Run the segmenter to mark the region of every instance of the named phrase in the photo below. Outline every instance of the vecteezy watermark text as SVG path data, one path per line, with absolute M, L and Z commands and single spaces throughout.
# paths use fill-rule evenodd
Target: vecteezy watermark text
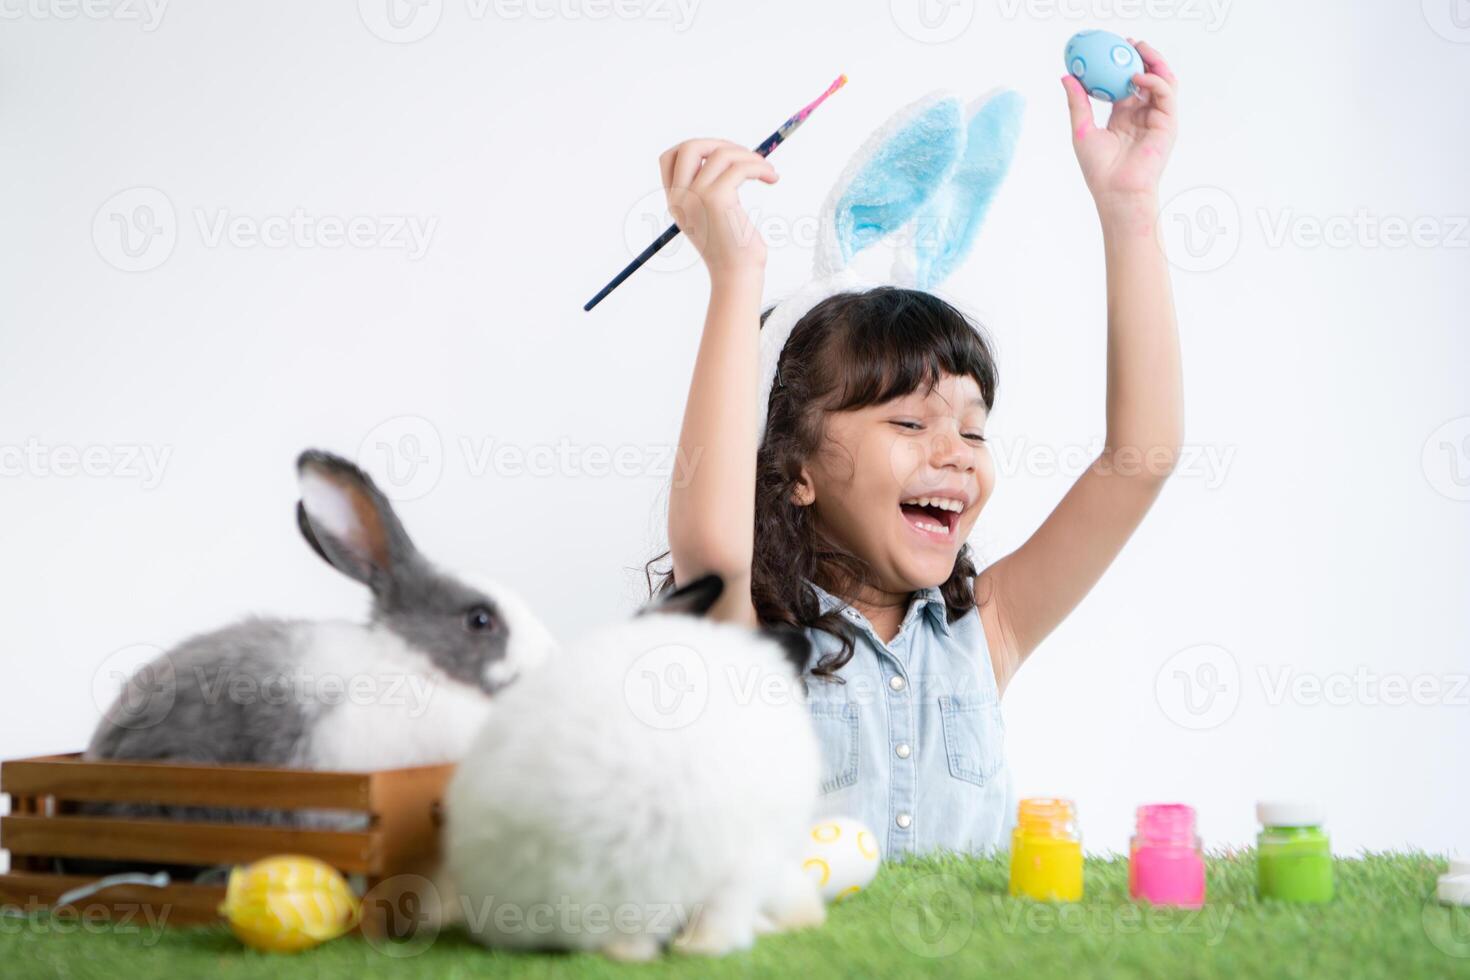
M 0 0 L 0 20 L 70 21 L 79 20 L 136 23 L 143 32 L 150 33 L 156 30 L 162 22 L 169 0 Z
M 0 906 L 0 936 L 35 935 L 109 935 L 142 936 L 141 945 L 148 949 L 158 943 L 165 933 L 173 908 L 170 903 L 146 904 L 133 904 L 108 901 L 105 906 L 90 904 L 79 908 L 73 905 L 51 908 L 35 904 L 24 906 Z
M 564 437 L 554 442 L 517 442 L 490 437 L 463 436 L 447 441 L 432 420 L 416 415 L 400 415 L 379 423 L 363 437 L 356 456 L 359 466 L 381 476 L 380 488 L 394 501 L 418 499 L 433 491 L 451 461 L 472 477 L 506 479 L 568 477 L 598 479 L 671 479 L 676 487 L 688 484 L 704 454 L 700 448 L 687 452 L 667 443 L 626 443 L 613 445 L 579 442 Z
M 227 245 L 237 248 L 377 249 L 402 251 L 411 262 L 426 256 L 438 223 L 437 217 L 410 215 L 358 215 L 346 218 L 334 215 L 314 215 L 299 207 L 286 214 L 260 216 L 234 213 L 227 209 L 195 209 L 194 214 L 201 241 L 209 249 Z
M 1322 671 L 1302 670 L 1290 664 L 1257 664 L 1254 674 L 1255 687 L 1266 707 L 1350 707 L 1377 708 L 1422 707 L 1470 708 L 1470 673 L 1457 671 L 1384 672 L 1361 664 L 1349 670 Z M 1229 650 L 1214 644 L 1200 644 L 1176 652 L 1162 663 L 1155 677 L 1155 698 L 1163 714 L 1179 727 L 1197 731 L 1219 728 L 1233 716 L 1252 680 Z
M 77 478 L 137 480 L 142 489 L 152 490 L 161 484 L 174 447 L 139 444 L 95 445 L 47 444 L 33 438 L 21 444 L 0 444 L 0 478 L 29 477 L 44 479 L 62 479 Z
M 1216 186 L 1199 186 L 1179 192 L 1161 207 L 1157 225 L 1158 239 L 1171 264 L 1187 272 L 1212 272 L 1231 263 L 1253 230 L 1260 237 L 1251 239 L 1269 249 L 1392 251 L 1403 249 L 1432 250 L 1470 250 L 1470 214 L 1382 213 L 1364 207 L 1327 213 L 1306 213 L 1293 208 L 1256 207 L 1249 218 L 1231 193 Z
M 399 252 L 412 262 L 422 260 L 430 250 L 439 223 L 436 216 L 388 213 L 343 215 L 311 211 L 299 206 L 280 213 L 244 213 L 228 207 L 194 207 L 188 211 L 199 244 L 208 249 L 267 250 L 338 250 Z M 156 187 L 138 186 L 119 191 L 102 204 L 93 217 L 92 239 L 100 258 L 123 272 L 145 272 L 162 266 L 174 252 L 181 236 L 181 220 L 171 198 Z
M 670 24 L 674 33 L 683 33 L 692 26 L 700 0 L 463 0 L 462 17 L 475 23 L 491 20 L 498 22 L 531 21 L 649 22 Z M 444 16 L 446 0 L 358 0 L 358 13 L 364 27 L 377 38 L 393 44 L 409 44 L 422 40 L 435 32 Z
M 138 644 L 109 653 L 93 674 L 93 703 L 112 726 L 141 731 L 159 725 L 171 714 L 186 686 L 189 700 L 207 705 L 327 707 L 345 705 L 391 708 L 414 720 L 422 717 L 431 709 L 437 686 L 431 677 L 410 672 L 314 672 L 300 669 L 248 673 L 225 664 L 180 666 L 174 657 L 149 644 Z

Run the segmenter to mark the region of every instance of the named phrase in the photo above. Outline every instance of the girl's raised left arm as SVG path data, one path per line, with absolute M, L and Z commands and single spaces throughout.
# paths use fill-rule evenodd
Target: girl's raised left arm
M 977 579 L 976 590 L 983 611 L 990 606 L 986 627 L 997 662 L 997 676 L 1003 686 L 1026 656 L 1062 621 L 1096 583 L 1144 517 L 1173 468 L 1182 438 L 1182 387 L 1178 335 L 1166 259 L 1156 237 L 1159 179 L 1177 134 L 1177 80 L 1159 53 L 1146 43 L 1134 42 L 1148 71 L 1133 78 L 1147 98 L 1131 97 L 1115 104 L 1106 128 L 1095 127 L 1089 98 L 1075 78 L 1064 76 L 1076 155 L 1097 207 L 1103 235 L 1107 283 L 1107 375 L 1106 438 L 1103 451 L 1033 535 L 1020 548 L 988 567 Z

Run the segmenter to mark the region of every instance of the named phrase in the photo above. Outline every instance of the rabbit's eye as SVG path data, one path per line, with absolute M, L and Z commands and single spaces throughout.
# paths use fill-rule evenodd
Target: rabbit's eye
M 486 606 L 480 605 L 471 608 L 465 615 L 465 625 L 469 630 L 474 632 L 489 631 L 495 627 L 496 621 L 492 611 Z

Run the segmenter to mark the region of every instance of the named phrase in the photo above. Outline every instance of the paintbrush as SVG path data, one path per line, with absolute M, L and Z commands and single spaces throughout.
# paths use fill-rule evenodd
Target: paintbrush
M 847 83 L 846 74 L 839 77 L 822 95 L 788 119 L 773 133 L 753 151 L 764 157 L 780 145 L 830 96 Z M 589 301 L 584 306 L 584 311 L 589 311 L 680 233 L 677 223 L 671 225 Z

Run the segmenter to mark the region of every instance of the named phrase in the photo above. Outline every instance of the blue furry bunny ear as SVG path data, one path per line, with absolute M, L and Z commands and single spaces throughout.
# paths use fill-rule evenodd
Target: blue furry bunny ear
M 964 153 L 947 179 L 926 201 L 914 219 L 907 248 L 900 249 L 894 268 L 894 280 L 921 289 L 930 290 L 944 281 L 966 257 L 987 214 L 990 204 L 1010 168 L 1020 130 L 1025 100 L 1015 91 L 998 90 L 971 103 L 964 129 Z
M 869 137 L 852 159 L 826 199 L 819 223 L 820 233 L 813 268 L 818 278 L 834 275 L 844 269 L 859 252 L 906 225 L 945 182 L 958 164 L 966 141 L 963 104 L 951 94 L 934 92 L 899 111 Z

